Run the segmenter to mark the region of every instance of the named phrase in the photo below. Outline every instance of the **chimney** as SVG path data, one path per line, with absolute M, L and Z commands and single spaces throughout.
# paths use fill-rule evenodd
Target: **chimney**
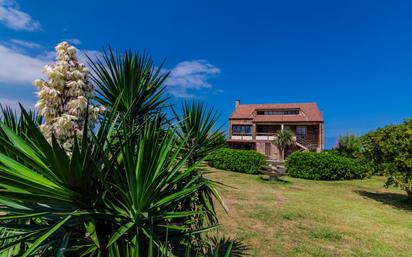
M 236 99 L 235 102 L 235 108 L 237 108 L 240 104 L 240 100 L 238 99 Z

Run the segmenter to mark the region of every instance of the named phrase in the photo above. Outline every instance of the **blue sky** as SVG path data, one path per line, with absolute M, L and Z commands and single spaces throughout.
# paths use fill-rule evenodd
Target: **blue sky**
M 389 123 L 397 123 L 412 115 L 411 101 L 412 87 L 412 1 L 304 1 L 222 1 L 90 1 L 0 0 L 0 103 L 12 105 L 19 100 L 29 107 L 35 102 L 34 89 L 30 82 L 41 76 L 41 66 L 53 60 L 53 46 L 63 40 L 68 40 L 84 53 L 98 55 L 104 46 L 110 44 L 117 49 L 131 48 L 137 50 L 145 50 L 159 63 L 166 58 L 166 68 L 173 72 L 168 86 L 174 102 L 192 98 L 201 99 L 221 111 L 223 124 L 233 109 L 235 99 L 239 98 L 242 103 L 262 103 L 317 102 L 324 114 L 326 141 L 328 148 L 334 144 L 338 135 L 346 133 L 361 134 Z

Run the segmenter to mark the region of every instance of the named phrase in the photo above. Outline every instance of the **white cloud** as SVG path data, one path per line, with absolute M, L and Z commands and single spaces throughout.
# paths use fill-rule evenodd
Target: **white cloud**
M 84 50 L 78 49 L 78 56 L 77 56 L 80 63 L 82 63 L 87 64 L 89 61 L 87 57 L 87 56 L 94 60 L 97 58 L 101 58 L 102 56 L 102 52 L 94 50 Z
M 6 83 L 18 85 L 31 85 L 34 80 L 40 78 L 44 78 L 42 71 L 45 64 L 53 63 L 55 58 L 55 51 L 44 51 L 39 55 L 34 56 L 29 54 L 31 49 L 36 48 L 41 51 L 43 47 L 35 43 L 16 39 L 10 40 L 8 44 L 0 43 L 0 83 Z M 174 68 L 170 70 L 170 75 L 166 82 L 169 92 L 176 97 L 186 98 L 195 96 L 194 92 L 204 89 L 208 89 L 213 94 L 220 94 L 222 90 L 213 88 L 209 81 L 209 79 L 221 73 L 221 70 L 205 60 L 193 60 L 191 61 L 184 61 L 177 64 Z M 79 49 L 78 54 L 78 58 L 80 62 L 87 64 L 88 62 L 86 55 L 93 59 L 101 58 L 102 53 L 95 50 Z
M 29 50 L 35 48 L 41 49 L 42 46 L 32 42 L 28 42 L 15 39 L 5 44 L 0 42 L 0 83 L 7 83 L 19 85 L 31 85 L 34 80 L 40 78 L 44 78 L 42 71 L 45 64 L 53 63 L 55 58 L 55 51 L 44 51 L 39 55 L 34 56 L 29 54 Z M 93 50 L 78 50 L 78 57 L 79 61 L 86 64 L 87 62 L 86 54 L 93 59 L 101 56 L 101 52 Z
M 18 39 L 11 39 L 10 42 L 11 43 L 18 46 L 26 48 L 40 48 L 43 47 L 39 44 L 33 42 L 20 40 Z
M 25 84 L 29 83 L 31 84 L 34 79 L 42 77 L 42 71 L 43 67 L 46 63 L 44 59 L 40 57 L 33 57 L 26 54 L 22 53 L 15 49 L 6 46 L 0 43 L 0 83 L 2 82 L 18 84 Z
M 173 95 L 177 97 L 181 97 L 185 98 L 195 96 L 191 92 L 192 90 L 211 89 L 212 85 L 208 82 L 209 78 L 213 77 L 220 74 L 221 70 L 205 60 L 193 60 L 191 61 L 184 61 L 177 64 L 171 71 L 169 77 L 166 82 L 169 88 L 169 92 Z
M 36 31 L 40 29 L 40 23 L 32 18 L 29 14 L 19 10 L 17 3 L 13 0 L 0 0 L 0 23 L 3 23 L 7 27 L 16 30 Z
M 76 45 L 81 45 L 82 43 L 82 41 L 76 38 L 71 38 L 64 40 L 71 44 Z

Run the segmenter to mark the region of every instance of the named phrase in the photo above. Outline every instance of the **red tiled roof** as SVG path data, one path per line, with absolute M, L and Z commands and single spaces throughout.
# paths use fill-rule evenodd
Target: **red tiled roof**
M 240 104 L 231 115 L 230 119 L 250 119 L 256 122 L 323 122 L 323 118 L 321 113 L 316 103 L 292 103 L 288 104 Z M 301 111 L 299 115 L 256 115 L 256 110 L 284 110 L 287 109 L 300 109 Z

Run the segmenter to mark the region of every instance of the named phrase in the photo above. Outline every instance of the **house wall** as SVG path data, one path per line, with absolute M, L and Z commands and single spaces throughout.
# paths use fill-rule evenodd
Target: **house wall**
M 300 126 L 306 126 L 307 128 L 307 134 L 305 139 L 303 140 L 309 144 L 316 145 L 318 148 L 320 145 L 320 139 L 322 136 L 319 130 L 319 125 L 309 125 L 301 124 L 303 125 L 298 124 L 296 125 L 286 125 L 285 128 L 289 127 L 289 129 L 295 133 L 296 133 L 296 128 Z
M 256 151 L 264 155 L 266 155 L 266 143 L 269 143 L 271 148 L 270 149 L 271 154 L 272 155 L 268 156 L 274 159 L 278 159 L 279 155 L 279 151 L 277 147 L 270 142 L 268 141 L 262 141 L 260 142 L 256 142 Z
M 256 138 L 257 128 L 258 127 L 262 126 L 271 127 L 270 132 L 274 132 L 279 130 L 282 124 L 276 123 L 269 124 L 261 123 L 255 123 L 251 120 L 229 120 L 229 139 L 231 139 L 232 133 L 232 125 L 252 125 L 252 137 L 248 142 L 244 140 L 244 143 L 252 144 L 252 149 L 255 148 L 257 152 L 265 155 L 265 144 L 270 142 L 271 146 L 270 152 L 271 152 L 270 157 L 275 158 L 275 159 L 279 157 L 279 151 L 276 146 L 271 143 L 268 138 L 261 140 L 261 137 Z M 306 146 L 311 145 L 310 149 L 322 150 L 324 142 L 324 132 L 323 123 L 284 123 L 284 129 L 289 129 L 295 133 L 298 126 L 305 126 L 307 129 L 307 135 L 303 140 Z M 285 155 L 287 155 L 294 151 L 301 150 L 301 148 L 297 146 L 292 146 L 285 150 Z M 232 148 L 234 143 L 239 143 L 239 141 L 230 143 L 229 144 Z

